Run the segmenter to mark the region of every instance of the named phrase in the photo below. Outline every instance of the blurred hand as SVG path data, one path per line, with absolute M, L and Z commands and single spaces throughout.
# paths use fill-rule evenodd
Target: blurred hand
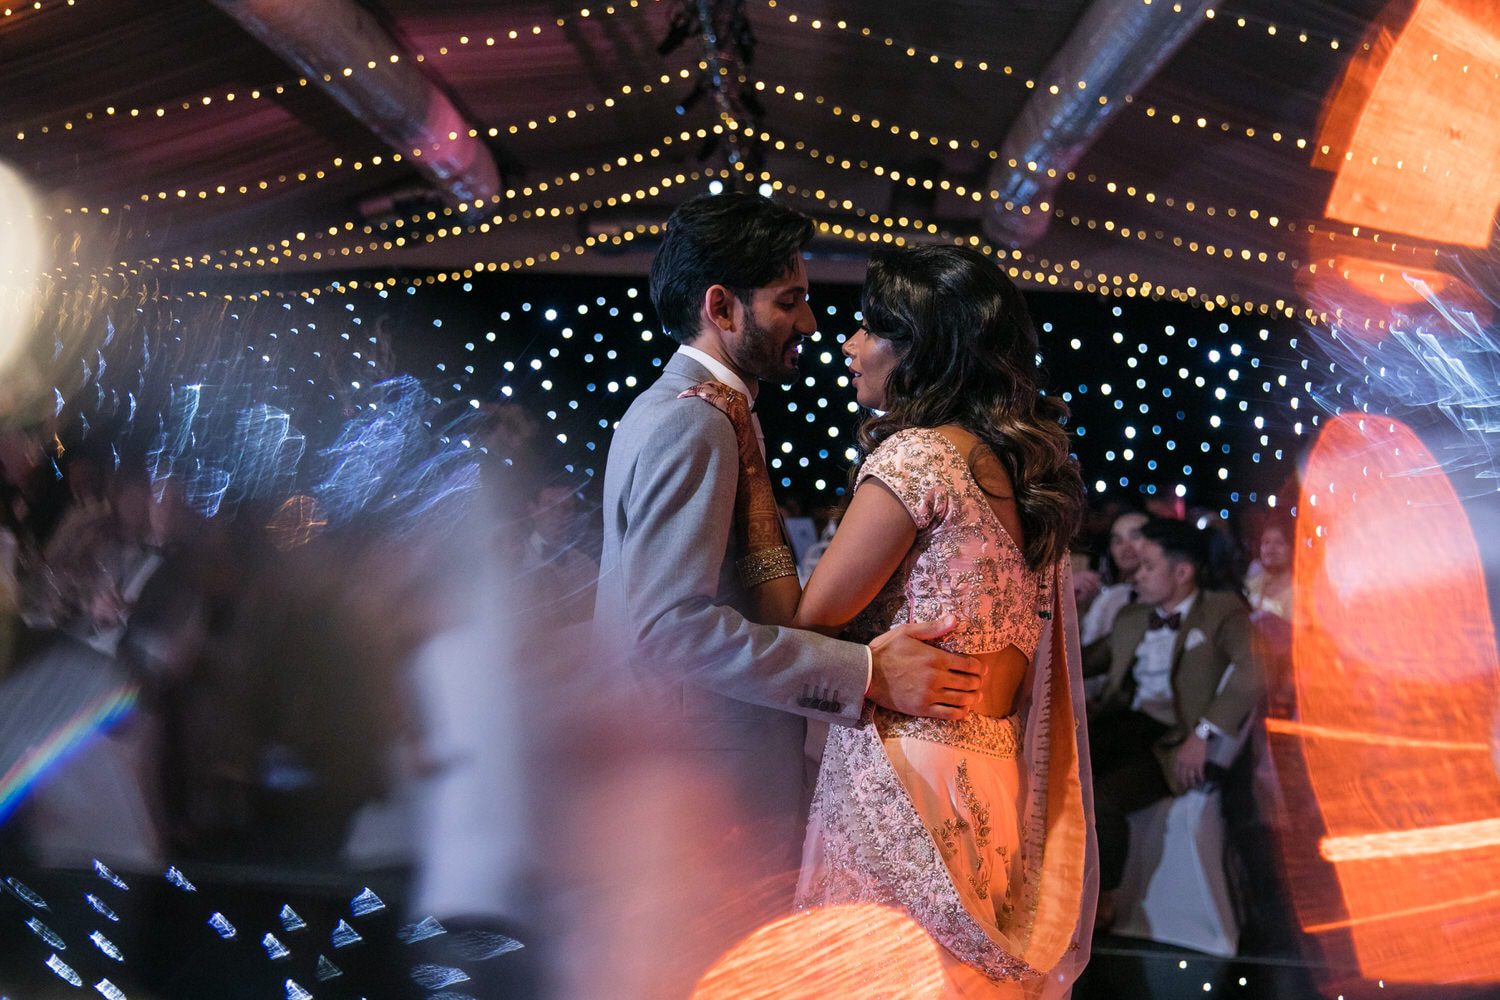
M 107 581 L 100 584 L 91 597 L 88 609 L 90 623 L 95 631 L 105 632 L 123 625 L 127 616 L 127 606 L 117 587 L 112 583 Z
M 873 664 L 871 686 L 866 696 L 878 705 L 907 715 L 952 720 L 965 718 L 978 700 L 984 673 L 984 666 L 974 657 L 944 651 L 928 644 L 928 640 L 939 638 L 955 628 L 956 620 L 949 614 L 936 622 L 910 623 L 892 629 L 870 642 Z
M 1081 612 L 1098 596 L 1102 589 L 1102 580 L 1098 573 L 1086 569 L 1074 573 L 1072 578 L 1075 601 Z
M 1185 742 L 1180 745 L 1174 758 L 1174 770 L 1179 783 L 1187 789 L 1195 789 L 1204 782 L 1208 746 L 1207 742 L 1195 734 L 1189 736 Z

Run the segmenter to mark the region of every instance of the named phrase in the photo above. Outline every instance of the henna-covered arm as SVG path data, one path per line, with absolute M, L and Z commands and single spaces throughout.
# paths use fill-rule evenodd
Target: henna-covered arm
M 686 389 L 680 397 L 696 396 L 726 414 L 734 428 L 739 451 L 738 473 L 733 528 L 737 551 L 741 553 L 736 567 L 750 603 L 750 618 L 758 623 L 782 626 L 793 622 L 801 594 L 794 557 L 787 543 L 769 474 L 754 431 L 748 401 L 741 393 L 714 380 Z

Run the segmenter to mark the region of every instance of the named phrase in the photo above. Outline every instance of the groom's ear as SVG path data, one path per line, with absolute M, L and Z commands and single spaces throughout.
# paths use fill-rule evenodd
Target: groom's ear
M 734 329 L 738 324 L 737 310 L 739 305 L 738 299 L 730 289 L 720 284 L 710 286 L 704 293 L 703 312 L 709 322 L 721 332 L 728 332 Z

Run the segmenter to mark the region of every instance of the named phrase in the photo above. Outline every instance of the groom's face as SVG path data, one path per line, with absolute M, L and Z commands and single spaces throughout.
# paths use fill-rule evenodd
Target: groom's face
M 726 345 L 732 363 L 744 376 L 778 384 L 787 382 L 797 375 L 801 340 L 815 332 L 816 323 L 808 301 L 808 281 L 800 256 L 788 272 L 768 285 L 754 291 L 748 304 L 740 304 L 740 321 L 736 338 Z

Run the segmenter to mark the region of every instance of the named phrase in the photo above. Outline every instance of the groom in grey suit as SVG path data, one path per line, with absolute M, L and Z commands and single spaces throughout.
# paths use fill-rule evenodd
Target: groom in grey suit
M 651 722 L 665 726 L 671 754 L 680 754 L 687 772 L 708 773 L 715 792 L 736 806 L 725 815 L 694 819 L 726 839 L 751 830 L 758 872 L 789 874 L 797 869 L 802 833 L 805 719 L 857 726 L 866 699 L 912 715 L 952 718 L 965 716 L 977 696 L 981 671 L 975 660 L 926 644 L 952 627 L 952 622 L 922 623 L 895 628 L 866 646 L 800 630 L 755 624 L 744 617 L 745 593 L 736 576 L 732 527 L 739 461 L 735 430 L 724 414 L 698 398 L 679 398 L 681 392 L 708 380 L 722 381 L 754 401 L 761 380 L 782 384 L 795 377 L 801 341 L 815 331 L 801 251 L 812 238 L 811 220 L 757 195 L 731 193 L 694 198 L 674 212 L 651 270 L 651 294 L 666 332 L 682 345 L 654 384 L 641 393 L 618 424 L 609 453 L 603 490 L 604 541 L 596 608 L 596 633 L 638 684 Z

